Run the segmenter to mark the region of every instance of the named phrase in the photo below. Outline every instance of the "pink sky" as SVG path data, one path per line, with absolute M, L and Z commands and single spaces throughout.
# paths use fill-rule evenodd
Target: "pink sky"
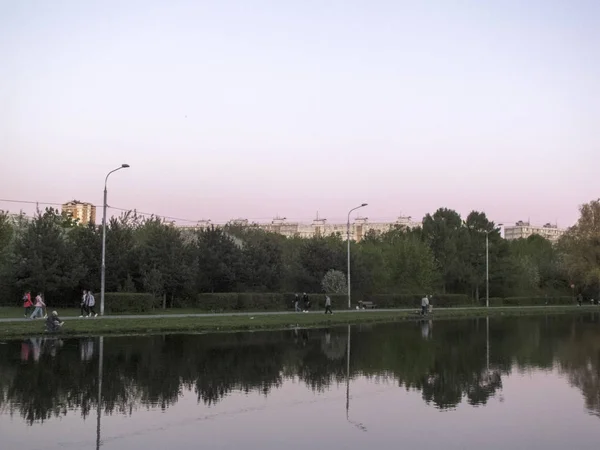
M 570 226 L 578 219 L 577 206 L 600 196 L 597 173 L 600 161 L 600 64 L 596 54 L 600 44 L 600 6 L 594 2 L 510 1 L 479 7 L 477 2 L 460 7 L 443 1 L 401 4 L 392 1 L 358 2 L 343 8 L 311 1 L 292 6 L 260 0 L 250 3 L 232 0 L 217 3 L 138 1 L 86 3 L 66 0 L 60 3 L 14 2 L 0 4 L 0 198 L 59 203 L 74 199 L 101 204 L 104 174 L 124 162 L 133 167 L 110 177 L 110 205 L 192 220 L 207 219 L 220 223 L 239 216 L 265 222 L 277 215 L 309 223 L 318 213 L 331 221 L 344 221 L 349 208 L 368 201 L 364 214 L 372 221 L 393 221 L 400 213 L 418 219 L 440 207 L 454 208 L 465 216 L 472 209 L 485 211 L 497 224 L 524 220 Z M 32 206 L 0 202 L 0 209 L 34 211 Z

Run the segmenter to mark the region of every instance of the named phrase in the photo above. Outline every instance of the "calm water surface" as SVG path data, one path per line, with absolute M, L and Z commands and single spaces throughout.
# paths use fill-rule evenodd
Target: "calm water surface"
M 429 448 L 458 449 L 600 449 L 600 317 L 591 315 L 559 316 L 410 323 L 311 330 L 225 334 L 12 341 L 0 343 L 0 446 L 3 450 L 58 449 L 282 449 L 416 449 Z

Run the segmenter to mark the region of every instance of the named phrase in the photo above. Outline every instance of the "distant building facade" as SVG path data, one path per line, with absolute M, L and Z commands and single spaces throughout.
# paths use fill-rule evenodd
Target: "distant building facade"
M 245 219 L 235 219 L 230 221 L 227 225 L 246 227 L 255 227 L 265 231 L 280 234 L 287 237 L 311 238 L 317 236 L 330 236 L 339 234 L 345 241 L 347 238 L 347 223 L 328 223 L 326 219 L 317 217 L 310 224 L 295 222 L 289 222 L 284 218 L 276 217 L 269 223 L 252 223 Z M 367 233 L 372 232 L 379 234 L 389 231 L 397 227 L 413 228 L 421 226 L 421 222 L 414 221 L 409 217 L 400 217 L 394 222 L 369 222 L 367 218 L 358 217 L 350 223 L 350 239 L 357 242 L 363 239 Z M 210 220 L 203 220 L 193 225 L 187 225 L 180 227 L 186 229 L 202 229 L 212 226 Z
M 90 203 L 73 200 L 62 205 L 62 213 L 74 219 L 78 219 L 80 224 L 96 223 L 96 206 Z
M 539 235 L 554 243 L 556 243 L 567 230 L 559 228 L 558 227 L 549 223 L 542 226 L 531 225 L 529 222 L 519 221 L 513 226 L 508 226 L 504 227 L 504 237 L 508 240 L 513 240 L 523 238 L 527 238 L 533 235 Z

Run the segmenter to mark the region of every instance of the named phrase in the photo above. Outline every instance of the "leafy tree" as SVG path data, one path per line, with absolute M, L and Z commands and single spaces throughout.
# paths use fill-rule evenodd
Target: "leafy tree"
M 389 292 L 421 292 L 430 290 L 434 284 L 437 277 L 435 261 L 433 254 L 429 247 L 415 235 L 400 229 L 394 229 L 382 235 L 382 241 L 385 245 L 383 253 L 385 267 L 387 267 L 387 285 L 385 290 Z
M 140 261 L 137 252 L 135 236 L 136 229 L 140 226 L 141 218 L 137 216 L 134 212 L 127 212 L 116 218 L 111 218 L 107 225 L 106 242 L 106 291 L 110 292 L 114 292 L 122 290 L 123 284 L 130 276 L 140 284 L 140 270 L 139 265 Z
M 198 272 L 197 277 L 197 287 L 199 292 L 227 292 L 236 290 L 241 277 L 242 267 L 241 263 L 243 252 L 241 247 L 232 236 L 222 229 L 211 227 L 198 231 L 194 258 Z
M 163 307 L 166 307 L 166 298 L 170 297 L 172 305 L 174 296 L 179 293 L 180 288 L 185 281 L 187 273 L 184 269 L 185 254 L 186 250 L 179 229 L 165 223 L 160 218 L 152 217 L 142 221 L 141 225 L 137 228 L 134 236 L 137 249 L 136 253 L 139 258 L 140 271 L 145 289 L 151 292 L 156 296 L 163 295 Z
M 283 259 L 282 243 L 285 238 L 277 234 L 269 233 L 259 229 L 249 229 L 242 232 L 239 237 L 243 240 L 242 260 L 243 272 L 241 276 L 241 281 L 246 290 L 264 292 L 268 292 L 279 291 L 282 285 Z
M 306 278 L 306 285 L 301 289 L 305 291 L 318 292 L 321 288 L 321 281 L 328 270 L 333 269 L 341 271 L 345 269 L 347 265 L 347 255 L 345 245 L 340 236 L 317 237 L 319 236 L 308 239 L 305 239 L 301 244 L 299 251 L 298 259 L 305 272 Z
M 22 290 L 31 290 L 43 292 L 48 300 L 56 302 L 65 302 L 64 293 L 73 293 L 73 287 L 78 285 L 80 280 L 85 274 L 86 270 L 79 255 L 74 252 L 74 246 L 67 239 L 67 234 L 62 225 L 62 218 L 57 211 L 47 207 L 44 213 L 38 213 L 24 233 L 17 238 L 15 245 L 14 264 L 14 276 L 17 286 Z
M 347 282 L 346 277 L 344 273 L 338 270 L 331 269 L 324 276 L 321 284 L 324 292 L 328 293 L 337 294 L 343 294 L 347 293 Z
M 92 290 L 98 293 L 100 286 L 101 245 L 102 247 L 101 229 L 97 229 L 92 223 L 88 225 L 81 225 L 75 226 L 67 230 L 66 237 L 72 245 L 73 252 L 80 259 L 85 270 L 80 279 L 78 289 Z
M 501 248 L 501 237 L 493 222 L 489 221 L 484 213 L 476 211 L 472 211 L 467 217 L 465 224 L 465 229 L 461 233 L 461 252 L 462 265 L 464 269 L 464 279 L 467 283 L 471 292 L 475 299 L 479 299 L 481 291 L 485 283 L 486 275 L 486 234 L 488 242 L 489 264 L 490 268 L 495 266 L 499 258 L 499 252 Z
M 599 199 L 580 206 L 580 217 L 576 225 L 570 228 L 561 241 L 560 245 L 563 252 L 564 262 L 567 271 L 570 276 L 572 281 L 581 286 L 595 291 L 600 299 L 600 199 Z
M 459 256 L 459 243 L 462 224 L 461 217 L 456 211 L 444 208 L 440 208 L 433 215 L 427 214 L 423 220 L 423 226 L 422 233 L 423 239 L 433 253 L 437 268 L 441 272 L 442 289 L 444 293 L 449 289 L 456 288 L 461 277 L 461 266 Z

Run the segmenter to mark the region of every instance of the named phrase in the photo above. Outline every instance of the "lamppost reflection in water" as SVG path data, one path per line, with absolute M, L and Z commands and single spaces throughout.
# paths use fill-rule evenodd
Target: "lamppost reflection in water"
M 101 445 L 101 418 L 102 390 L 103 363 L 103 338 L 101 335 L 99 338 L 99 349 L 98 356 L 99 360 L 98 369 L 98 388 L 97 411 L 97 422 L 96 445 L 96 450 L 99 450 Z
M 351 340 L 351 327 L 349 324 L 347 327 L 347 359 L 346 394 L 346 418 L 349 423 L 361 430 L 366 432 L 368 428 L 361 423 L 356 422 L 351 420 L 349 415 L 350 399 L 350 362 Z

